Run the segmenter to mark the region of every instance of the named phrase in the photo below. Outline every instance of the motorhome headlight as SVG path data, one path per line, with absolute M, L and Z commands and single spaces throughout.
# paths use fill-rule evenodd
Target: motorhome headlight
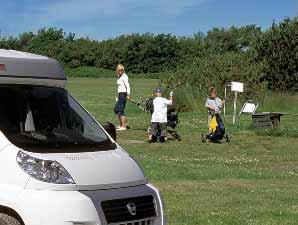
M 32 177 L 40 181 L 57 184 L 75 184 L 74 180 L 73 179 L 64 167 L 59 163 L 55 161 L 38 159 L 31 156 L 27 154 L 22 151 L 19 151 L 16 159 L 20 167 L 28 174 Z

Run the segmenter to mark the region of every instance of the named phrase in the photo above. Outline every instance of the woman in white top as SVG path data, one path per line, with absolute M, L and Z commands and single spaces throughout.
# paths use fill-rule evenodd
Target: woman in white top
M 118 77 L 117 81 L 118 91 L 118 95 L 114 110 L 115 113 L 118 117 L 120 125 L 117 128 L 117 130 L 121 131 L 127 129 L 126 125 L 127 121 L 127 118 L 124 110 L 125 110 L 126 103 L 127 99 L 131 99 L 130 92 L 130 86 L 129 82 L 128 77 L 125 73 L 124 66 L 120 64 L 119 64 L 116 69 L 116 73 Z

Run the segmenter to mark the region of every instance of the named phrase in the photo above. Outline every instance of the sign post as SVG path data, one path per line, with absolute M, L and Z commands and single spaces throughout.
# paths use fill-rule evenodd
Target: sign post
M 234 103 L 233 107 L 234 107 L 233 120 L 233 124 L 234 126 L 236 122 L 237 110 L 237 102 L 238 92 L 242 93 L 244 90 L 244 84 L 239 82 L 232 82 L 231 85 L 231 91 L 234 92 Z
M 227 84 L 225 85 L 224 94 L 224 120 L 225 122 L 226 112 L 226 106 L 227 92 L 227 87 L 230 87 L 231 85 L 232 84 Z

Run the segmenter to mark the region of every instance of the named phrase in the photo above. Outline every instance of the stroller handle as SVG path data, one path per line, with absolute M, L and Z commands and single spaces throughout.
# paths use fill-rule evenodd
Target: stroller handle
M 141 106 L 141 103 L 136 101 L 132 99 L 130 99 L 128 100 L 134 104 L 143 111 L 148 112 L 146 109 Z

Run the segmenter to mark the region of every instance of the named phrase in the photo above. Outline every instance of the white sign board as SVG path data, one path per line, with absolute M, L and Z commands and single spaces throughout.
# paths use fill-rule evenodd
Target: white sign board
M 239 82 L 232 82 L 231 87 L 231 91 L 236 92 L 243 92 L 244 90 L 244 84 Z

